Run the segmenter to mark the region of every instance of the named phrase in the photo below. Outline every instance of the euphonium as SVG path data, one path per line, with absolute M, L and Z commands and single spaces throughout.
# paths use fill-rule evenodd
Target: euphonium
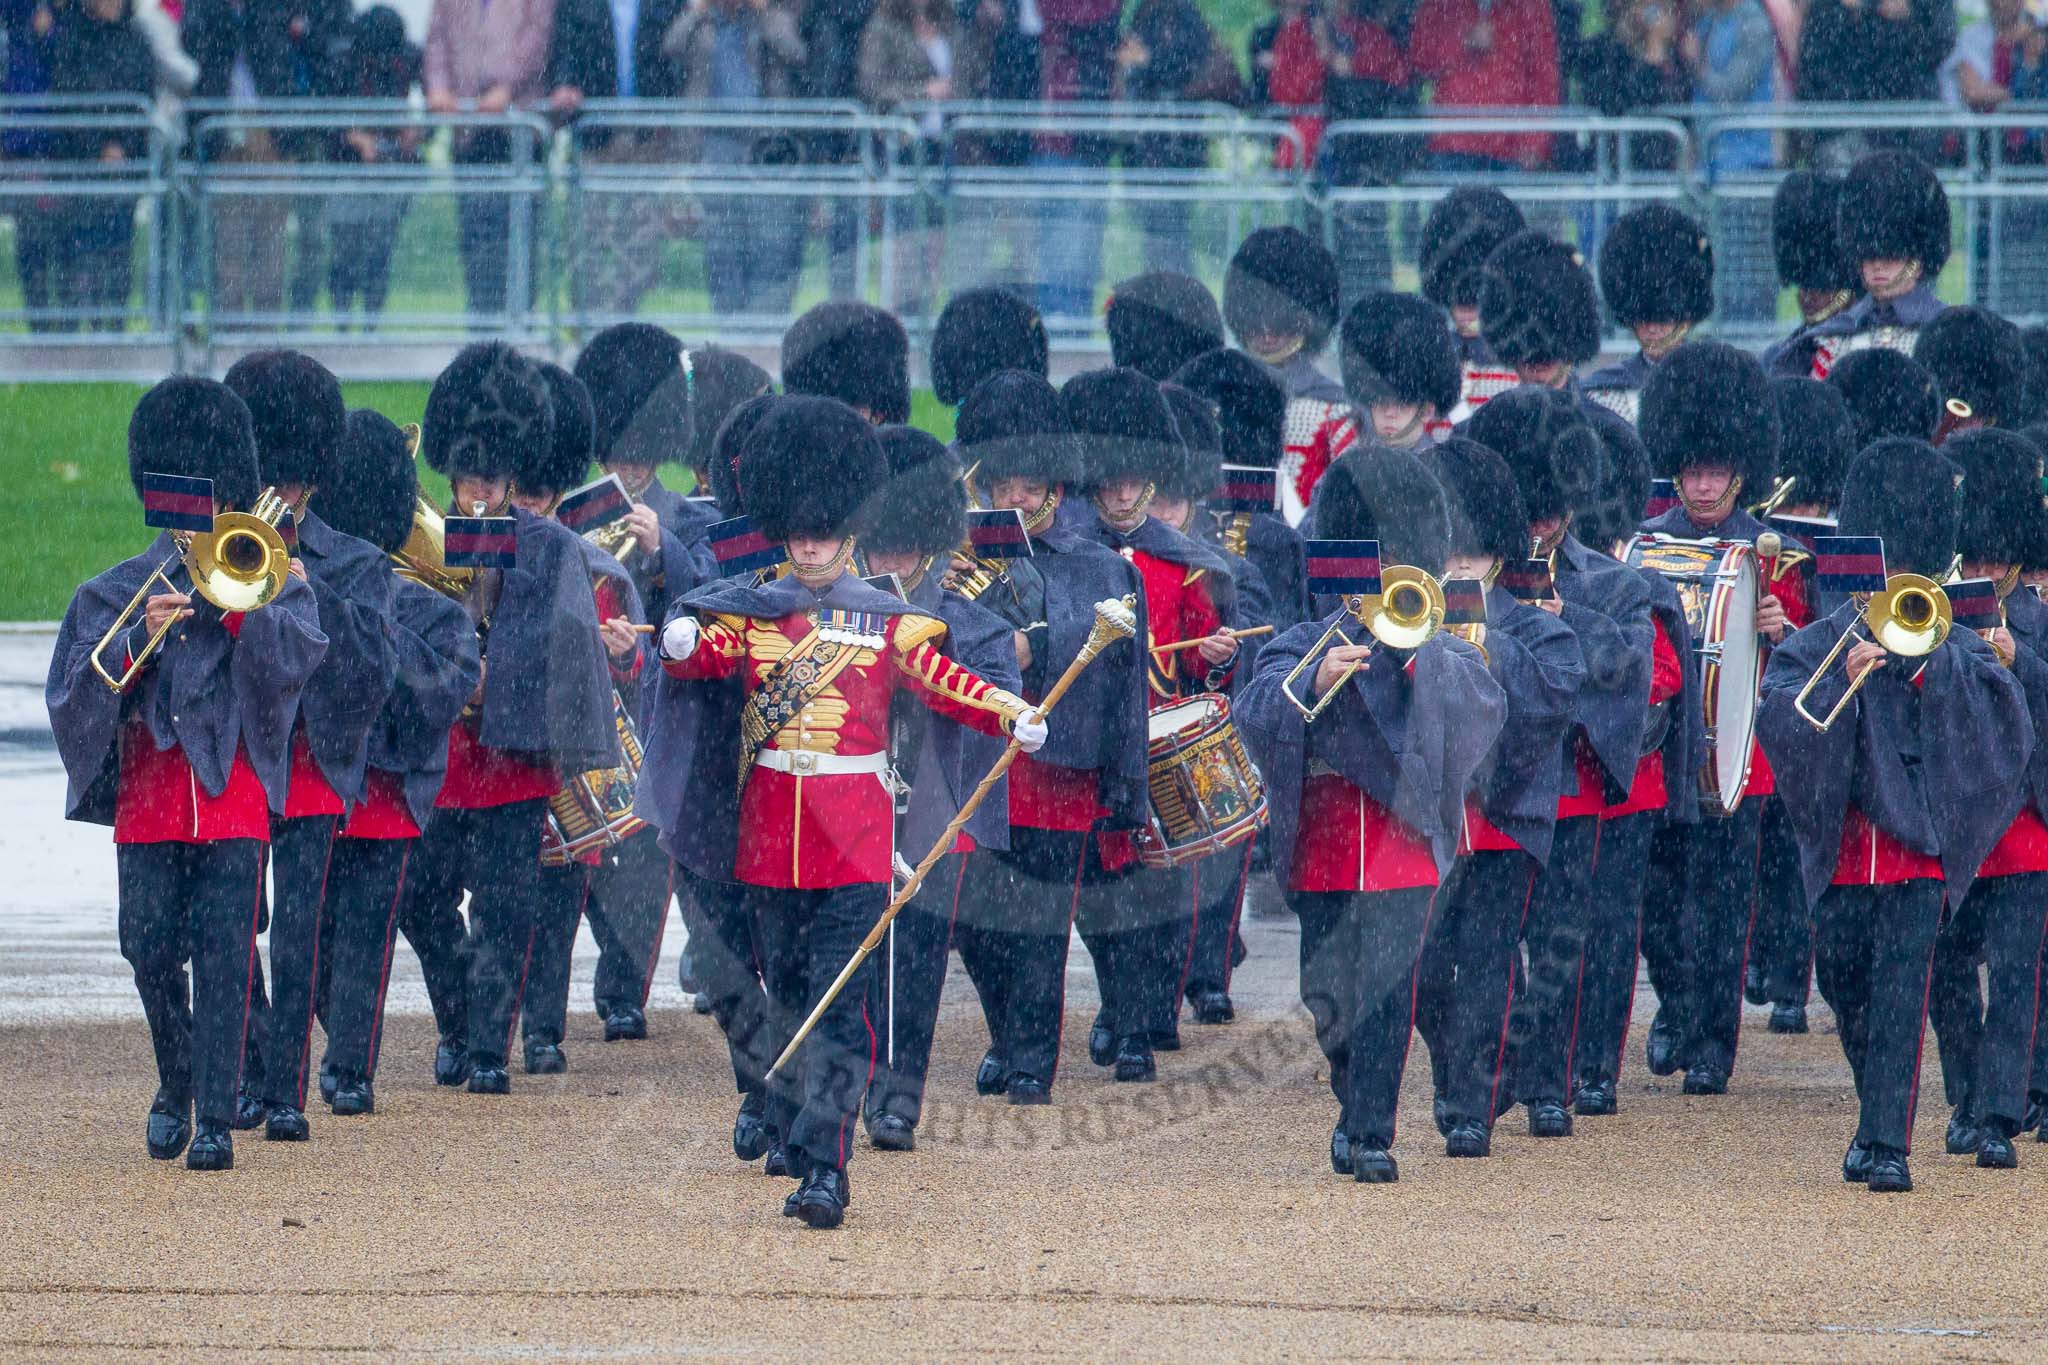
M 1953 618 L 1948 596 L 1936 581 L 1919 574 L 1899 573 L 1887 576 L 1885 589 L 1871 595 L 1860 622 L 1870 631 L 1870 638 L 1894 655 L 1911 658 L 1929 655 L 1947 637 Z M 1859 638 L 1854 625 L 1841 637 L 1795 698 L 1795 711 L 1818 730 L 1825 733 L 1836 722 L 1875 666 L 1854 677 L 1838 702 L 1823 719 L 1815 716 L 1806 708 L 1808 698 L 1837 660 Z
M 445 523 L 442 514 L 423 495 L 416 499 L 412 529 L 403 545 L 391 555 L 399 575 L 456 600 L 464 599 L 474 577 L 474 569 L 447 566 L 445 559 Z
M 1388 565 L 1381 573 L 1382 592 L 1377 595 L 1359 595 L 1346 600 L 1348 610 L 1381 647 L 1417 649 L 1441 629 L 1446 609 L 1442 587 L 1432 575 L 1412 565 Z M 1332 643 L 1353 644 L 1339 621 L 1333 622 L 1283 681 L 1283 691 L 1310 723 L 1316 720 L 1366 662 L 1365 658 L 1350 664 L 1323 696 L 1311 705 L 1304 705 L 1295 694 L 1296 683 L 1315 668 Z

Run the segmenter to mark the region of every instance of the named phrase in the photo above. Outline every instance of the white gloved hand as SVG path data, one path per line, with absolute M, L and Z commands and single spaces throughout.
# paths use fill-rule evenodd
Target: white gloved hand
M 1022 712 L 1012 724 L 1012 736 L 1024 753 L 1035 753 L 1044 745 L 1049 733 L 1048 726 L 1038 711 L 1034 709 Z
M 700 636 L 700 628 L 695 616 L 681 615 L 672 619 L 664 626 L 660 639 L 660 651 L 663 658 L 673 660 L 684 660 L 695 654 Z

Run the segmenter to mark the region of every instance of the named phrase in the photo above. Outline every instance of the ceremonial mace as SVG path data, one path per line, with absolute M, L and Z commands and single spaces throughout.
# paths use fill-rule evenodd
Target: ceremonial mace
M 1021 750 L 1014 737 L 895 896 L 763 1078 L 772 1081 L 798 1050 L 859 967 L 881 943 L 892 920 L 915 895 L 930 870 L 953 847 L 958 834 L 998 780 L 1007 772 Z M 1136 634 L 1135 598 L 1109 599 L 1094 604 L 1094 624 L 1083 646 L 1040 704 L 1034 707 L 1041 719 L 1048 715 L 1081 672 L 1110 644 Z

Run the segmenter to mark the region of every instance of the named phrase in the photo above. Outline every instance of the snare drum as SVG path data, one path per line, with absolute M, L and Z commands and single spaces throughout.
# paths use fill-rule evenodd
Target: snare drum
M 636 729 L 622 699 L 614 690 L 615 720 L 623 763 L 617 768 L 593 770 L 571 778 L 548 802 L 540 859 L 545 866 L 565 866 L 593 849 L 613 846 L 646 828 L 645 822 L 634 814 L 635 796 L 642 755 Z
M 1732 815 L 1746 793 L 1752 760 L 1761 658 L 1755 615 L 1760 592 L 1758 561 L 1753 546 L 1744 541 L 1675 539 L 1661 534 L 1636 536 L 1627 546 L 1626 559 L 1631 566 L 1667 577 L 1677 590 L 1700 662 L 1706 754 L 1699 776 L 1700 792 L 1709 814 Z
M 1268 823 L 1268 809 L 1263 780 L 1230 721 L 1228 698 L 1211 693 L 1154 707 L 1148 716 L 1150 824 L 1133 839 L 1142 864 L 1160 869 L 1195 860 L 1245 842 Z

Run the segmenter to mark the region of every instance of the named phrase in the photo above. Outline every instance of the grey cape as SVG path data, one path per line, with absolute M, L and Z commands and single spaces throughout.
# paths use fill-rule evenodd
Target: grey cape
M 424 829 L 446 775 L 449 728 L 455 723 L 483 673 L 474 626 L 457 603 L 413 581 L 395 580 L 391 612 L 395 650 L 394 684 L 369 737 L 369 765 L 401 776 L 407 805 L 415 823 Z
M 396 655 L 391 618 L 393 576 L 388 558 L 373 545 L 335 530 L 310 510 L 298 521 L 298 554 L 318 606 L 320 628 L 330 643 L 321 664 L 307 683 L 300 707 L 310 749 L 324 777 L 350 808 L 366 796 L 368 741 L 392 682 Z
M 899 819 L 898 837 L 901 854 L 913 865 L 924 856 L 982 778 L 999 759 L 1008 741 L 944 719 L 903 691 L 891 698 L 890 751 L 899 779 L 909 784 L 908 807 Z M 938 574 L 928 571 L 907 596 L 913 609 L 943 622 L 948 630 L 939 647 L 950 658 L 995 686 L 1017 694 L 1021 685 L 1012 630 L 1006 622 L 967 599 L 940 587 Z M 1008 849 L 1008 778 L 999 780 L 964 829 L 981 848 Z M 1059 709 L 1060 724 L 1067 718 L 1064 701 Z
M 1577 637 L 1562 619 L 1522 602 L 1498 586 L 1486 590 L 1488 669 L 1504 693 L 1506 713 L 1498 738 L 1475 774 L 1475 793 L 1486 819 L 1541 864 L 1548 863 L 1558 804 L 1568 773 L 1563 746 L 1587 672 Z
M 1643 755 L 1648 722 L 1654 636 L 1653 614 L 1658 596 L 1645 575 L 1587 547 L 1568 534 L 1561 540 L 1556 557 L 1555 585 L 1564 607 L 1561 619 L 1578 637 L 1587 677 L 1578 695 L 1574 721 L 1585 733 L 1606 779 L 1610 804 L 1623 798 L 1631 787 L 1638 761 Z M 1689 687 L 1677 702 L 1666 744 L 1686 745 L 1684 717 L 1698 713 L 1696 692 Z M 1697 801 L 1690 782 L 1666 782 L 1671 792 L 1669 810 L 1686 815 Z M 1691 645 L 1680 613 L 1671 640 L 1684 661 Z M 1667 751 L 1667 773 L 1691 769 L 1673 766 Z M 1683 760 L 1690 750 L 1681 748 L 1677 756 Z

